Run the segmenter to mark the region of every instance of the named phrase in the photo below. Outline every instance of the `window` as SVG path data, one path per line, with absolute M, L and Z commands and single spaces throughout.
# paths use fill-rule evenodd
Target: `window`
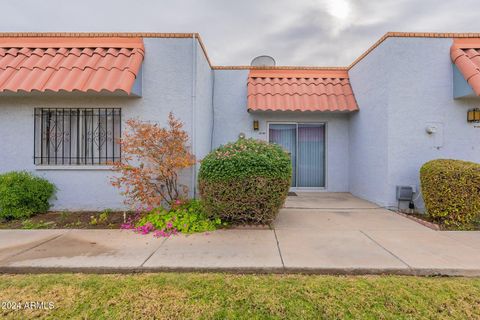
M 121 156 L 120 146 L 118 142 L 121 136 L 121 109 L 117 108 L 105 109 L 54 109 L 36 108 L 34 112 L 34 164 L 39 165 L 100 165 L 119 160 Z

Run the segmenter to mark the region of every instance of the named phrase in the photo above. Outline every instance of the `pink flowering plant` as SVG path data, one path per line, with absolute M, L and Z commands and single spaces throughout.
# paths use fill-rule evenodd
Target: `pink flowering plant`
M 193 233 L 211 231 L 226 225 L 219 218 L 215 219 L 209 219 L 206 214 L 202 203 L 198 200 L 194 200 L 186 201 L 176 200 L 169 210 L 162 207 L 152 208 L 147 208 L 146 211 L 140 212 L 128 222 L 122 226 L 125 229 L 130 229 L 141 234 L 147 234 L 152 233 L 157 237 L 168 237 L 180 233 Z

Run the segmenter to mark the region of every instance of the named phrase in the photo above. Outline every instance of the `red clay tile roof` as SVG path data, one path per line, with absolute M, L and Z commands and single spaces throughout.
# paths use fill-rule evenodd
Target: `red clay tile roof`
M 451 47 L 451 58 L 453 62 L 457 67 L 465 79 L 470 85 L 477 96 L 480 96 L 480 38 L 474 39 L 454 39 L 453 45 Z
M 97 92 L 104 90 L 112 92 L 119 90 L 130 93 L 144 57 L 144 47 L 142 38 L 61 38 L 57 37 L 43 38 L 26 38 L 0 38 L 0 92 L 17 92 L 21 91 L 30 92 L 35 91 L 42 92 L 49 91 L 86 92 L 90 90 Z
M 248 79 L 248 111 L 357 111 L 358 107 L 349 81 L 347 70 L 270 70 L 251 70 Z

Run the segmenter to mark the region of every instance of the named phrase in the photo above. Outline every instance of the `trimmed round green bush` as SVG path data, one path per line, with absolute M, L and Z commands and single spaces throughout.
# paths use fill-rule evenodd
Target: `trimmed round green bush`
M 292 165 L 289 155 L 279 146 L 252 139 L 241 139 L 236 142 L 222 146 L 208 155 L 202 160 L 199 175 L 199 189 L 207 211 L 211 216 L 231 223 L 242 224 L 268 224 L 272 222 L 286 199 L 290 184 L 292 172 Z
M 53 195 L 56 189 L 54 185 L 44 178 L 38 177 L 30 173 L 23 171 L 18 172 L 14 171 L 0 175 L 0 219 L 18 219 L 27 218 L 39 213 L 45 213 L 50 207 L 49 200 Z
M 434 220 L 447 228 L 454 229 L 472 229 L 480 217 L 480 164 L 466 161 L 456 160 L 439 159 L 427 162 L 421 167 L 420 172 L 421 188 L 427 212 Z

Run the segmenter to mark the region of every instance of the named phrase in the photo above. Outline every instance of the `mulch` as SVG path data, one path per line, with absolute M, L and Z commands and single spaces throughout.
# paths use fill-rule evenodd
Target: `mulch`
M 432 221 L 431 220 L 429 216 L 420 214 L 413 214 L 415 213 L 409 214 L 398 211 L 394 211 L 400 215 L 416 222 L 436 231 L 442 230 L 441 226 Z
M 0 229 L 119 229 L 124 222 L 124 212 L 109 212 L 105 215 L 106 219 L 102 220 L 100 216 L 103 212 L 77 212 L 65 211 L 61 212 L 55 211 L 54 211 L 34 216 L 26 220 L 20 220 L 0 221 Z M 126 212 L 125 217 L 127 218 L 134 213 Z
M 395 211 L 396 213 L 414 221 L 434 230 L 438 231 L 455 230 L 468 230 L 479 231 L 480 229 L 480 221 L 474 224 L 471 228 L 461 229 L 449 229 L 442 225 L 434 221 L 430 216 L 426 214 L 412 213 L 406 213 L 398 211 Z

